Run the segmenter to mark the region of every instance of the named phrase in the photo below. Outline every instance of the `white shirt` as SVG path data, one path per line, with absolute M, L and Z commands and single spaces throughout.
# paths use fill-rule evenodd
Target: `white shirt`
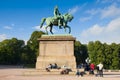
M 98 69 L 101 70 L 103 69 L 103 64 L 99 63 L 101 64 L 96 65 L 100 68 Z

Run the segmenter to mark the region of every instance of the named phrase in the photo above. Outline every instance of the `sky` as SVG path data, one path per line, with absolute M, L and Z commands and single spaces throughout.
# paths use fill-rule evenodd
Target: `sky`
M 42 18 L 52 17 L 54 16 L 53 12 L 54 10 L 54 8 L 57 4 L 59 10 L 61 14 L 69 13 L 73 15 L 74 17 L 74 19 L 70 22 L 68 24 L 71 28 L 71 35 L 74 37 L 76 37 L 76 40 L 80 41 L 82 44 L 86 44 L 90 42 L 91 41 L 96 41 L 98 40 L 102 42 L 103 43 L 109 43 L 107 44 L 115 43 L 119 44 L 120 42 L 120 0 L 0 0 L 0 42 L 6 39 L 16 38 L 22 40 L 23 40 L 26 42 L 29 40 L 32 33 L 37 30 L 38 31 L 45 31 L 44 26 L 46 25 L 45 23 L 42 29 L 39 28 L 40 24 Z M 64 32 L 64 29 L 59 29 L 58 27 L 54 26 L 53 29 L 54 34 L 68 34 L 68 32 Z

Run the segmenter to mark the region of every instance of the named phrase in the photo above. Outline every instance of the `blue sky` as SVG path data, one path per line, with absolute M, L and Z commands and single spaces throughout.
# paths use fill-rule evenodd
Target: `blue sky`
M 74 17 L 74 19 L 69 23 L 68 24 L 71 28 L 72 30 L 71 35 L 73 35 L 78 40 L 82 43 L 85 44 L 89 42 L 90 41 L 94 41 L 98 40 L 104 43 L 105 42 L 109 44 L 114 42 L 116 43 L 120 43 L 120 4 L 120 0 L 0 0 L 0 41 L 4 40 L 5 39 L 10 39 L 14 37 L 18 39 L 23 39 L 21 40 L 27 41 L 30 37 L 33 31 L 38 30 L 38 31 L 43 30 L 44 32 L 44 28 L 40 29 L 39 26 L 42 18 L 45 17 L 50 17 L 54 16 L 53 13 L 54 7 L 57 5 L 61 14 L 67 13 L 67 12 L 71 13 Z M 62 28 L 61 30 L 56 27 L 54 27 L 54 34 L 66 34 Z

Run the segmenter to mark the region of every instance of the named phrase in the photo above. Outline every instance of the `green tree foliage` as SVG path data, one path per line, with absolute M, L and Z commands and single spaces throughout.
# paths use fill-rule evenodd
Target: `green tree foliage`
M 109 69 L 111 65 L 112 61 L 111 62 L 112 58 L 112 48 L 108 45 L 105 43 L 103 44 L 105 49 L 104 50 L 105 58 L 104 63 L 105 65 L 103 66 L 107 69 Z
M 119 56 L 120 52 L 118 51 L 120 51 L 120 47 L 119 44 L 111 43 L 113 44 L 109 45 L 105 43 L 103 44 L 99 41 L 91 42 L 93 41 L 89 42 L 88 47 L 88 53 L 92 63 L 95 63 L 96 65 L 101 62 L 104 64 L 104 68 L 107 69 L 120 69 L 119 65 L 120 67 L 120 57 Z
M 89 42 L 87 48 L 88 46 L 88 53 L 90 54 L 88 54 L 92 63 L 96 63 L 94 62 L 97 58 L 93 56 L 96 55 L 96 53 L 94 49 L 94 43 L 95 42 L 91 41 Z
M 87 46 L 82 44 L 78 41 L 75 41 L 74 50 L 74 54 L 76 58 L 76 61 L 77 65 L 82 64 L 80 63 L 85 63 L 85 59 L 88 57 L 87 50 Z
M 112 56 L 111 63 L 112 61 L 110 68 L 111 69 L 116 69 L 120 67 L 119 62 L 119 53 L 120 47 L 115 43 L 113 43 L 110 45 L 112 49 Z
M 21 62 L 21 56 L 22 50 L 24 46 L 24 41 L 22 40 L 18 40 L 15 38 L 11 38 L 13 39 L 7 39 L 1 42 L 0 43 L 0 64 L 20 64 Z
M 31 36 L 28 42 L 27 41 L 27 45 L 26 46 L 23 40 L 19 40 L 15 38 L 9 39 L 3 40 L 5 41 L 0 42 L 0 64 L 35 64 L 36 58 L 38 54 L 38 51 L 39 43 L 37 39 L 41 37 L 42 34 L 46 34 L 44 32 L 38 31 L 34 31 Z
M 24 50 L 25 50 L 25 53 L 23 53 L 24 59 L 28 58 L 29 59 L 29 62 L 27 61 L 27 63 L 35 64 L 36 61 L 36 59 L 39 53 L 39 49 L 38 48 L 39 48 L 39 41 L 38 41 L 38 38 L 40 38 L 41 36 L 42 35 L 45 34 L 44 32 L 41 31 L 34 31 L 32 34 L 29 40 L 28 39 L 27 46 L 26 45 Z M 27 55 L 28 57 L 25 57 L 25 55 Z M 26 53 L 26 54 L 25 53 Z

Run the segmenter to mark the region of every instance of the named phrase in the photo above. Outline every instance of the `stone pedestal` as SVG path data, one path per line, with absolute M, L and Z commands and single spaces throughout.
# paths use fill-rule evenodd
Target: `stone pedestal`
M 74 44 L 75 38 L 70 35 L 42 35 L 42 37 L 38 39 L 39 41 L 39 55 L 37 59 L 36 65 L 36 69 L 44 69 L 50 64 L 58 63 L 57 64 L 58 66 L 62 66 L 64 65 L 68 66 L 72 68 L 76 68 L 76 63 L 74 55 Z

